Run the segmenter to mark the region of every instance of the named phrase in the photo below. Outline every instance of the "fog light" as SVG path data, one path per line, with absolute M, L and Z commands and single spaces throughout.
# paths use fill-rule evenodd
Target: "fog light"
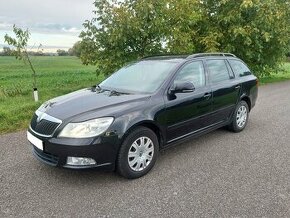
M 67 157 L 67 165 L 80 166 L 95 165 L 96 163 L 96 161 L 95 160 L 91 158 L 77 157 Z

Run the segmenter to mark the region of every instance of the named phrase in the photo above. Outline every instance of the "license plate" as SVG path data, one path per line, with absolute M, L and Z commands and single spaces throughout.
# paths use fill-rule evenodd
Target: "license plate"
M 27 130 L 27 138 L 30 143 L 31 143 L 36 147 L 41 150 L 43 150 L 43 144 L 42 140 L 39 139 L 34 136 L 29 132 Z

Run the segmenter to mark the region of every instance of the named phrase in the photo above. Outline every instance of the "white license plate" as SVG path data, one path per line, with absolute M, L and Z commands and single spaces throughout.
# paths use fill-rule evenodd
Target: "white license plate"
M 39 139 L 34 136 L 29 132 L 27 130 L 27 138 L 29 142 L 30 142 L 36 147 L 41 150 L 43 150 L 43 144 L 42 140 Z

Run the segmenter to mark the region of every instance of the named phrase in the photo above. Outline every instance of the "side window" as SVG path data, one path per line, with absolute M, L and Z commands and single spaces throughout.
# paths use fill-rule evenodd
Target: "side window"
M 231 79 L 230 78 L 229 74 L 226 64 L 227 63 L 223 60 L 207 60 L 207 66 L 209 70 L 211 83 L 215 84 L 223 81 Z
M 196 88 L 201 87 L 205 85 L 205 78 L 204 69 L 202 61 L 194 61 L 196 62 L 192 62 L 183 67 L 178 73 L 175 79 L 175 82 L 186 81 L 192 82 L 195 87 Z
M 251 73 L 249 69 L 245 64 L 238 60 L 229 60 L 229 62 L 234 72 L 237 77 L 241 77 L 249 75 L 251 75 Z

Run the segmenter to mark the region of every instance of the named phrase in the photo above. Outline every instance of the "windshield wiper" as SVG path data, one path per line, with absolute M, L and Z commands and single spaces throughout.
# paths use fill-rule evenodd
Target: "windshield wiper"
M 98 85 L 94 85 L 93 87 L 92 85 L 92 91 L 96 92 L 96 91 L 100 93 L 100 92 L 104 92 L 106 91 L 110 92 L 109 96 L 127 94 L 127 95 L 131 93 L 121 92 L 113 89 L 103 88 L 102 87 Z
M 111 96 L 116 95 L 114 96 L 123 95 L 129 95 L 130 93 L 121 92 L 114 90 L 110 90 L 110 95 L 108 96 Z

